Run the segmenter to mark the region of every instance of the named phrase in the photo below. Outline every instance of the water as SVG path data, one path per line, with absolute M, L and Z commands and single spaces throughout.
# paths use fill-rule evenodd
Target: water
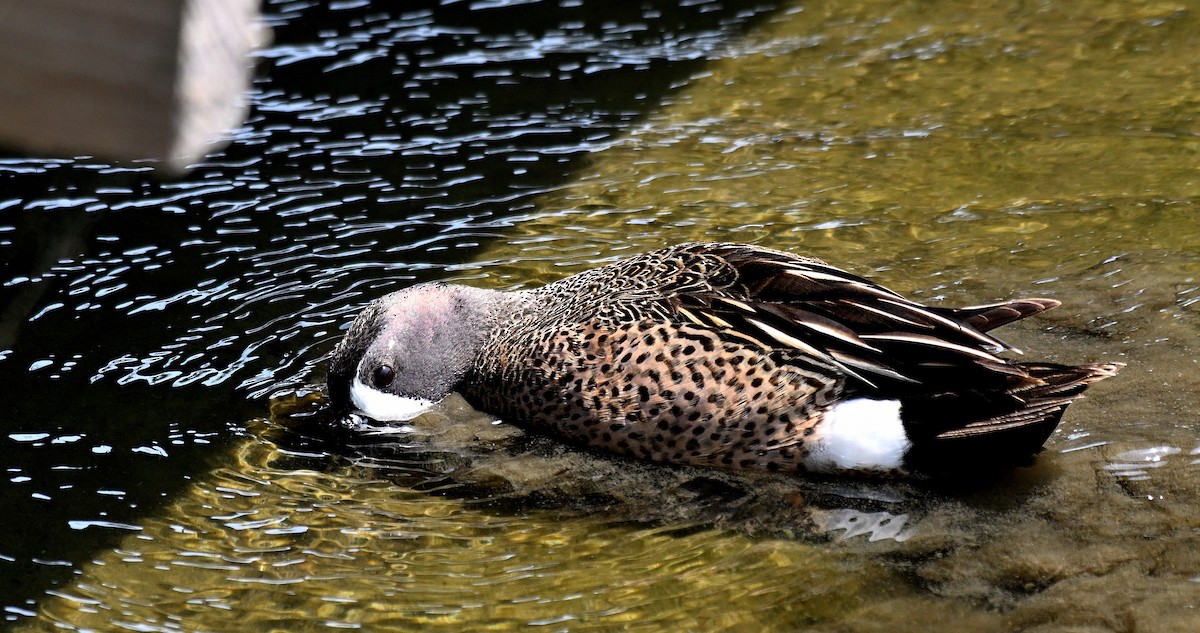
M 27 629 L 237 630 L 255 628 L 646 630 L 929 630 L 1194 630 L 1200 593 L 1195 374 L 1198 287 L 1196 203 L 1198 8 L 1187 3 L 979 4 L 968 9 L 925 3 L 690 3 L 685 8 L 528 3 L 267 4 L 276 44 L 261 55 L 251 117 L 229 147 L 179 182 L 157 182 L 144 165 L 19 158 L 0 159 L 0 366 L 7 394 L 3 496 L 11 520 L 0 523 L 0 595 L 10 622 Z M 973 483 L 819 482 L 640 465 L 575 451 L 459 407 L 403 438 L 334 450 L 304 428 L 325 355 L 353 313 L 372 297 L 419 280 L 449 277 L 495 287 L 531 286 L 620 256 L 686 238 L 751 241 L 818 256 L 929 301 L 963 305 L 1026 295 L 1054 296 L 1066 304 L 1034 322 L 1009 327 L 1006 338 L 1037 358 L 1067 362 L 1122 360 L 1130 366 L 1076 404 L 1035 465 Z

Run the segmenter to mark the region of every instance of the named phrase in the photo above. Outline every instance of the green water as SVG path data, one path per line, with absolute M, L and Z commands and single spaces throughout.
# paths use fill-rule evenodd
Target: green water
M 287 416 L 254 422 L 235 453 L 212 456 L 214 468 L 45 601 L 27 629 L 242 630 L 446 630 L 1183 631 L 1200 629 L 1200 409 L 1196 393 L 1200 295 L 1199 122 L 1200 7 L 1194 3 L 1089 1 L 1069 3 L 834 2 L 797 4 L 775 14 L 727 50 L 621 141 L 595 155 L 573 182 L 540 198 L 534 210 L 454 274 L 473 283 L 507 287 L 535 285 L 613 258 L 678 241 L 703 239 L 753 242 L 813 255 L 934 303 L 969 304 L 1028 295 L 1060 298 L 1063 308 L 1009 329 L 1007 338 L 1035 358 L 1069 362 L 1115 360 L 1130 365 L 1073 407 L 1035 465 L 986 480 L 945 486 L 891 482 L 817 482 L 647 466 L 569 450 L 458 407 L 406 442 L 406 450 L 368 445 L 354 459 L 296 445 Z

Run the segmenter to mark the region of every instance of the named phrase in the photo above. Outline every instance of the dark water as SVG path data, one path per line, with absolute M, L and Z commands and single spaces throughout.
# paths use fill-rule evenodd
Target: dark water
M 116 166 L 87 159 L 0 158 L 0 378 L 5 386 L 3 507 L 9 518 L 0 525 L 0 597 L 10 620 L 32 612 L 35 597 L 61 582 L 175 494 L 265 409 L 264 394 L 305 381 L 359 304 L 385 289 L 435 276 L 497 237 L 538 195 L 563 184 L 586 154 L 602 148 L 700 68 L 707 54 L 771 8 L 767 3 L 664 3 L 452 2 L 364 3 L 271 2 L 264 8 L 276 42 L 259 56 L 250 120 L 233 134 L 232 144 L 178 181 L 159 181 L 145 163 Z
M 360 2 L 268 4 L 276 43 L 261 55 L 251 118 L 229 147 L 179 182 L 157 182 L 146 166 L 18 158 L 0 160 L 0 368 L 13 414 L 6 416 L 0 567 L 7 618 L 28 629 L 237 630 L 463 630 L 1176 631 L 1200 628 L 1200 400 L 1194 395 L 1200 350 L 1198 226 L 1200 9 L 1189 3 L 830 2 L 718 3 L 479 2 L 393 6 Z M 1027 295 L 1056 297 L 1064 306 L 1003 334 L 1033 359 L 1130 363 L 1074 406 L 1035 464 L 1009 472 L 935 484 L 812 481 L 648 466 L 572 450 L 456 404 L 399 437 L 368 438 L 336 452 L 304 430 L 323 356 L 356 310 L 372 297 L 419 280 L 450 277 L 490 286 L 528 286 L 663 243 L 700 239 L 751 241 L 818 256 L 931 302 L 959 306 Z

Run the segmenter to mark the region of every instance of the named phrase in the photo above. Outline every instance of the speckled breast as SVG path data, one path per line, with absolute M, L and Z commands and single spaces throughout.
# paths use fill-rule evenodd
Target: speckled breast
M 830 368 L 805 367 L 812 362 L 782 358 L 751 346 L 723 340 L 712 331 L 693 326 L 646 319 L 614 323 L 601 315 L 582 324 L 526 330 L 526 334 L 491 342 L 483 352 L 480 368 L 464 388 L 464 395 L 478 406 L 512 422 L 534 425 L 576 442 L 643 459 L 693 465 L 790 471 L 801 470 L 810 449 L 805 445 L 818 416 L 841 389 L 841 380 L 830 382 Z

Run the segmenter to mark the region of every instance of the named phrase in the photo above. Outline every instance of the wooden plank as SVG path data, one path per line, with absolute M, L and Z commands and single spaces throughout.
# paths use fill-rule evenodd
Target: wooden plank
M 180 171 L 215 147 L 223 132 L 239 124 L 245 114 L 245 98 L 252 71 L 248 53 L 264 39 L 264 30 L 257 19 L 259 0 L 39 0 L 0 3 L 0 143 L 31 152 L 73 156 L 87 154 L 118 160 L 155 159 L 167 170 Z

